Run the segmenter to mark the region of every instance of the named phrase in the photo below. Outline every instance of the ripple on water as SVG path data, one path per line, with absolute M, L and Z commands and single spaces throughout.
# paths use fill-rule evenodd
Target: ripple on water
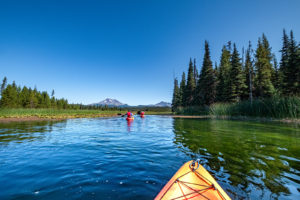
M 72 119 L 61 122 L 25 123 L 10 125 L 0 125 L 0 180 L 6 183 L 0 185 L 0 199 L 130 199 L 152 199 L 183 163 L 191 159 L 200 158 L 202 164 L 218 181 L 223 188 L 235 199 L 265 199 L 274 198 L 295 199 L 299 196 L 300 180 L 299 166 L 300 156 L 299 138 L 300 132 L 297 128 L 286 128 L 285 125 L 251 122 L 245 122 L 221 120 L 175 119 L 168 117 L 148 116 L 144 119 L 137 118 L 130 124 L 123 118 Z

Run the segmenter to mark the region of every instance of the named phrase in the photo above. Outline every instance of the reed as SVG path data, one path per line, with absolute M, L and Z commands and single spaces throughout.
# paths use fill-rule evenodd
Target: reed
M 176 109 L 175 113 L 179 115 L 208 115 L 210 110 L 210 107 L 206 106 L 189 106 L 187 107 L 180 107 Z
M 300 97 L 273 97 L 271 98 L 259 99 L 255 99 L 252 103 L 249 101 L 244 101 L 236 103 L 226 104 L 219 103 L 211 106 L 210 105 L 209 114 L 215 116 L 241 116 L 258 117 L 283 118 L 300 118 Z
M 284 118 L 299 119 L 300 117 L 300 97 L 293 96 L 289 97 L 282 97 L 276 96 L 271 98 L 257 99 L 253 100 L 253 102 L 247 101 L 243 101 L 235 103 L 216 103 L 208 107 L 194 107 L 196 106 L 190 107 L 180 108 L 176 110 L 176 114 L 197 115 L 205 115 L 209 114 L 209 115 L 218 117 L 219 116 L 232 116 L 255 117 L 262 117 L 282 119 Z

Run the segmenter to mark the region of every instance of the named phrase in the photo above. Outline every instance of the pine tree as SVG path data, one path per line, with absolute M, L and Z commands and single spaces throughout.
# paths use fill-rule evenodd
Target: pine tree
M 282 76 L 282 83 L 280 89 L 284 95 L 286 95 L 290 93 L 289 89 L 287 86 L 288 81 L 289 77 L 288 78 L 289 73 L 288 71 L 289 57 L 289 46 L 290 44 L 288 36 L 286 33 L 285 28 L 283 31 L 283 35 L 282 39 L 283 43 L 282 48 L 280 52 L 281 52 L 281 56 L 280 69 L 279 68 L 280 73 Z
M 29 97 L 30 101 L 29 108 L 37 108 L 38 106 L 38 99 L 36 93 L 37 93 L 36 88 L 33 90 L 30 88 L 29 89 Z
M 214 103 L 216 95 L 216 84 L 215 79 L 214 72 L 210 55 L 209 45 L 207 41 L 205 41 L 205 51 L 202 68 L 197 86 L 197 104 L 201 106 L 204 105 L 209 105 L 213 103 Z
M 240 101 L 246 87 L 245 82 L 245 78 L 242 70 L 242 66 L 240 57 L 235 44 L 233 46 L 233 51 L 231 57 L 231 66 L 229 74 L 230 80 L 230 87 L 229 91 L 230 91 L 228 100 L 231 102 L 236 102 Z
M 246 91 L 244 95 L 244 99 L 248 99 L 245 97 L 249 97 L 249 99 L 252 99 L 253 95 L 253 88 L 254 72 L 253 64 L 252 55 L 251 56 L 253 50 L 252 49 L 251 43 L 249 40 L 249 45 L 246 51 L 245 61 L 245 65 L 244 70 L 245 77 L 246 83 L 245 81 L 246 87 Z
M 194 75 L 195 87 L 197 85 L 197 81 L 199 76 L 198 71 L 196 65 L 196 60 L 194 57 L 193 67 L 194 71 Z
M 217 95 L 216 100 L 220 102 L 224 102 L 228 100 L 229 98 L 229 73 L 231 66 L 230 60 L 231 54 L 229 49 L 225 46 L 223 46 L 222 51 L 220 62 L 220 65 L 218 71 L 218 76 L 217 91 Z
M 197 90 L 196 90 L 199 77 L 199 75 L 196 65 L 196 59 L 194 58 L 193 66 L 194 72 L 194 84 L 195 86 L 193 96 L 193 105 L 196 105 L 197 103 L 196 96 L 197 98 Z
M 295 40 L 293 35 L 293 31 L 290 32 L 289 49 L 289 56 L 287 68 L 286 79 L 286 87 L 287 95 L 293 95 L 297 94 L 298 84 L 299 84 L 298 80 L 298 76 L 297 78 L 299 72 L 296 70 L 300 67 L 297 66 L 298 48 Z
M 19 108 L 23 107 L 22 106 L 21 91 L 22 91 L 21 86 L 17 86 L 17 107 Z
M 297 55 L 296 63 L 297 69 L 296 67 L 297 75 L 297 82 L 296 80 L 297 86 L 296 95 L 300 96 L 300 46 L 298 46 Z
M 219 70 L 217 62 L 216 61 L 213 69 L 215 80 L 216 93 L 215 96 L 216 94 L 215 99 L 215 103 L 217 100 L 217 88 L 219 81 L 218 79 L 219 75 Z
M 30 97 L 29 90 L 25 85 L 22 89 L 20 96 L 21 100 L 21 105 L 23 108 L 27 108 L 30 107 Z
M 264 34 L 263 34 L 262 38 L 263 39 L 259 38 L 255 56 L 256 59 L 255 64 L 256 71 L 255 84 L 255 88 L 256 96 L 261 97 L 269 97 L 273 95 L 275 91 L 274 87 L 271 81 L 272 71 L 272 66 L 271 62 L 272 58 L 271 49 L 267 40 Z
M 178 107 L 180 103 L 180 93 L 178 83 L 178 81 L 176 77 L 174 80 L 173 98 L 172 101 L 172 111 L 174 112 Z
M 2 91 L 1 103 L 1 107 L 6 108 L 17 108 L 18 106 L 18 96 L 17 87 L 14 81 L 13 84 L 8 84 L 6 88 Z
M 41 95 L 42 97 L 42 103 L 43 101 L 42 106 L 44 108 L 50 108 L 51 104 L 50 98 L 47 92 L 45 90 L 44 93 L 43 91 Z
M 1 85 L 1 89 L 0 93 L 2 94 L 3 91 L 6 87 L 7 83 L 7 79 L 5 76 L 4 78 Z
M 186 106 L 186 91 L 185 93 L 186 89 L 186 85 L 185 72 L 183 72 L 180 85 L 180 98 L 181 96 L 180 102 L 180 106 Z
M 57 102 L 56 104 L 56 100 L 54 96 L 52 96 L 51 99 L 51 108 L 56 108 Z
M 280 93 L 280 84 L 281 80 L 278 66 L 277 60 L 274 54 L 273 56 L 273 63 L 274 69 L 273 71 L 271 80 L 276 92 L 276 93 Z
M 194 101 L 195 87 L 196 87 L 195 83 L 194 74 L 194 68 L 193 64 L 192 59 L 190 59 L 188 71 L 187 83 L 186 88 L 186 105 L 193 105 Z
M 13 108 L 17 108 L 18 106 L 18 95 L 19 97 L 18 93 L 18 89 L 16 84 L 15 81 L 13 81 L 12 86 L 11 92 L 10 95 L 10 102 L 11 100 L 10 105 L 10 107 Z

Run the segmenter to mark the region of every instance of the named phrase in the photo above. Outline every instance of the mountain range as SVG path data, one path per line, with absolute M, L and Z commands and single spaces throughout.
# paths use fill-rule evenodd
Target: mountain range
M 88 105 L 104 106 L 106 105 L 112 107 L 171 107 L 171 103 L 166 102 L 162 101 L 156 104 L 142 105 L 134 106 L 130 106 L 127 104 L 125 104 L 115 99 L 107 98 L 105 99 L 104 100 L 97 103 L 90 104 Z

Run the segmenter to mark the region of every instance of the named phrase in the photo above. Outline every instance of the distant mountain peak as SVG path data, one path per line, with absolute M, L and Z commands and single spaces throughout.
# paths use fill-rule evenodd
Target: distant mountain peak
M 108 98 L 104 99 L 104 100 L 97 103 L 90 104 L 93 105 L 95 105 L 106 106 L 104 105 L 109 106 L 113 106 L 117 107 L 121 106 L 125 106 L 128 104 L 124 104 L 119 101 L 115 99 L 109 98 Z
M 166 102 L 162 101 L 158 103 L 153 106 L 160 107 L 171 107 L 171 103 Z
M 171 103 L 170 103 L 163 101 L 160 102 L 156 104 L 144 105 L 134 106 L 130 106 L 127 104 L 125 104 L 121 102 L 116 99 L 108 98 L 105 99 L 97 103 L 90 104 L 90 105 L 97 106 L 101 106 L 118 107 L 171 107 Z

